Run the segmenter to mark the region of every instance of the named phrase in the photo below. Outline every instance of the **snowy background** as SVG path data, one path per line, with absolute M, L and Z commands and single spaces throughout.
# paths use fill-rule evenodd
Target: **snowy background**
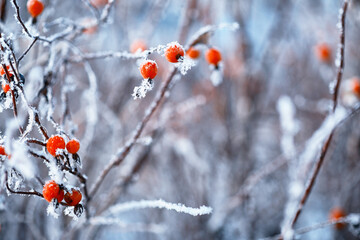
M 2 103 L 0 115 L 0 143 L 12 154 L 11 159 L 0 157 L 0 239 L 243 239 L 258 239 L 277 236 L 294 216 L 309 177 L 329 134 L 335 130 L 314 186 L 291 233 L 302 239 L 356 239 L 355 230 L 349 230 L 348 226 L 338 229 L 331 225 L 298 235 L 295 230 L 329 221 L 330 210 L 337 206 L 347 214 L 360 212 L 360 135 L 358 105 L 359 95 L 349 92 L 351 79 L 359 75 L 360 1 L 350 1 L 346 16 L 344 68 L 337 109 L 332 113 L 334 84 L 338 70 L 339 18 L 343 0 L 302 1 L 262 0 L 189 0 L 185 1 L 167 0 L 116 0 L 107 4 L 97 0 L 44 0 L 45 8 L 34 26 L 26 9 L 26 1 L 18 0 L 21 17 L 33 36 L 42 36 L 51 41 L 35 40 L 27 35 L 14 16 L 13 0 L 0 0 L 0 5 L 6 2 L 1 25 L 1 62 L 7 64 L 13 57 L 4 45 L 9 43 L 17 59 L 34 42 L 32 47 L 19 64 L 18 71 L 25 76 L 24 93 L 18 100 L 16 121 L 10 96 Z M 85 197 L 82 202 L 86 212 L 78 219 L 64 213 L 66 207 L 59 205 L 57 218 L 47 212 L 49 203 L 40 197 L 9 193 L 4 172 L 15 173 L 8 177 L 12 188 L 18 191 L 42 190 L 42 183 L 56 177 L 66 185 L 90 191 L 103 171 L 131 138 L 174 69 L 163 55 L 164 45 L 174 41 L 186 46 L 197 32 L 207 25 L 214 25 L 213 35 L 199 46 L 201 56 L 186 74 L 175 73 L 162 101 L 121 163 L 113 166 L 89 201 Z M 78 170 L 86 179 L 86 186 L 75 175 L 60 172 L 29 151 L 51 158 L 44 147 L 26 141 L 30 139 L 44 140 L 34 119 L 33 111 L 38 113 L 41 123 L 49 135 L 62 134 L 77 138 L 81 144 L 79 155 L 83 164 Z M 147 55 L 128 53 L 131 43 L 141 38 L 149 48 L 156 48 L 148 58 L 157 62 L 159 68 L 152 90 L 142 99 L 134 100 L 131 95 L 142 80 L 139 70 L 139 60 Z M 214 46 L 221 51 L 223 60 L 218 72 L 203 59 L 208 46 Z M 321 60 L 316 53 L 317 45 L 326 43 L 330 48 L 329 62 Z M 235 31 L 228 26 L 218 28 L 219 24 L 236 22 L 240 27 Z M 18 125 L 32 130 L 22 139 Z M 211 81 L 220 74 L 223 82 L 215 87 Z M 92 25 L 92 31 L 82 31 Z

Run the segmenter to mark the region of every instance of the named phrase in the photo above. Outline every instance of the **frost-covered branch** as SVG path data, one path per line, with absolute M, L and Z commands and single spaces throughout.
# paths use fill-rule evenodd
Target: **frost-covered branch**
M 113 206 L 108 209 L 107 214 L 117 214 L 122 212 L 136 209 L 153 208 L 158 208 L 162 209 L 173 210 L 180 213 L 185 213 L 193 216 L 206 215 L 211 213 L 212 212 L 212 208 L 205 206 L 201 206 L 197 208 L 188 207 L 182 204 L 177 203 L 179 204 L 170 203 L 160 199 L 161 200 L 147 200 L 135 201 L 127 202 L 119 204 Z

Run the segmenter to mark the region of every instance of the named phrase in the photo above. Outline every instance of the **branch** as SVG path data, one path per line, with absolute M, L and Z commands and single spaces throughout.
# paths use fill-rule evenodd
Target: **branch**
M 315 166 L 311 174 L 307 185 L 293 218 L 291 221 L 290 227 L 293 228 L 297 220 L 301 213 L 302 209 L 306 202 L 311 192 L 323 163 L 335 131 L 336 126 L 331 132 L 324 144 L 322 148 L 321 153 L 319 157 L 315 163 Z M 341 81 L 342 79 L 342 75 L 344 67 L 344 54 L 345 32 L 345 19 L 349 0 L 345 0 L 341 9 L 340 10 L 340 47 L 339 45 L 340 51 L 340 64 L 338 68 L 337 74 L 336 85 L 334 90 L 333 105 L 332 112 L 334 113 L 336 109 L 337 105 L 337 99 Z

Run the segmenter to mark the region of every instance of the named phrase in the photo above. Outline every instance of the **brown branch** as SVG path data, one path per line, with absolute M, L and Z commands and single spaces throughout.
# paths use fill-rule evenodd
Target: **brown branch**
M 5 171 L 5 175 L 6 187 L 9 192 L 15 194 L 31 195 L 35 195 L 40 197 L 43 198 L 43 195 L 40 193 L 36 191 L 28 191 L 30 192 L 22 191 L 17 191 L 10 188 L 8 181 L 8 173 L 9 172 Z
M 331 131 L 322 148 L 321 153 L 315 164 L 314 168 L 311 174 L 307 185 L 293 218 L 291 221 L 291 228 L 293 228 L 295 224 L 301 213 L 302 209 L 311 193 L 312 189 L 314 185 L 319 172 L 321 168 L 328 150 L 336 127 Z M 337 74 L 336 85 L 334 90 L 333 105 L 332 111 L 334 115 L 337 105 L 337 99 L 341 81 L 342 79 L 342 75 L 344 67 L 344 54 L 345 32 L 345 20 L 347 9 L 348 4 L 348 0 L 345 0 L 342 7 L 340 11 L 341 16 L 340 17 L 340 58 L 340 64 L 338 68 Z
M 19 58 L 18 57 L 17 64 L 21 63 L 20 62 L 26 55 L 31 49 L 37 41 L 39 38 L 37 37 L 35 37 L 32 42 L 29 46 Z
M 344 65 L 345 45 L 345 24 L 346 16 L 349 0 L 345 0 L 343 4 L 342 8 L 340 11 L 340 21 L 339 25 L 340 31 L 340 41 L 339 50 L 338 48 L 340 59 L 340 63 L 338 67 L 336 81 L 333 97 L 333 109 L 332 107 L 333 112 L 335 112 L 337 105 L 337 101 L 341 82 L 344 69 Z
M 90 196 L 94 195 L 107 175 L 113 167 L 118 166 L 125 158 L 130 152 L 132 148 L 141 134 L 143 130 L 152 116 L 158 108 L 168 89 L 171 82 L 178 69 L 174 68 L 166 80 L 161 89 L 153 104 L 152 102 L 150 109 L 146 111 L 146 113 L 143 119 L 137 127 L 134 133 L 132 138 L 127 142 L 124 148 L 119 151 L 118 156 L 106 166 L 95 182 L 90 192 Z

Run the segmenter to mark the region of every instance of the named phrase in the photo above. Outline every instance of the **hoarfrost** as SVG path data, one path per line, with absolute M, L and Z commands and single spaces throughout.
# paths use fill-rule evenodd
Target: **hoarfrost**
M 50 215 L 54 217 L 54 218 L 58 218 L 59 217 L 59 213 L 58 213 L 59 211 L 57 205 L 58 204 L 54 198 L 48 205 L 47 210 L 47 215 Z
M 164 208 L 168 210 L 174 210 L 178 212 L 185 213 L 189 214 L 193 216 L 204 215 L 212 213 L 212 208 L 210 207 L 205 206 L 201 206 L 197 208 L 188 207 L 184 205 L 179 203 L 177 204 L 167 202 L 163 200 L 159 199 L 160 200 L 148 200 L 132 201 L 119 204 L 112 206 L 108 211 L 109 213 L 114 214 L 135 209 L 154 208 L 158 208 L 162 209 Z
M 149 79 L 143 79 L 143 80 L 140 86 L 138 86 L 134 87 L 133 93 L 132 95 L 134 99 L 135 100 L 139 98 L 140 99 L 145 97 L 147 92 L 152 90 L 153 88 L 153 80 Z

